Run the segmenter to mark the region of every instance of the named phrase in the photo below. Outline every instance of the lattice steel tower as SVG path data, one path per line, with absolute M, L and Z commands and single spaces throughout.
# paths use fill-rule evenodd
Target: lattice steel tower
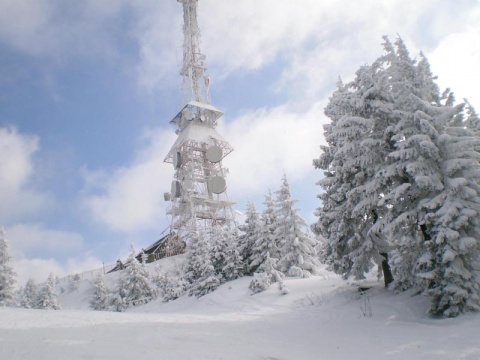
M 209 79 L 206 73 L 205 57 L 200 50 L 200 34 L 197 18 L 197 8 L 198 0 L 176 0 L 183 5 L 184 20 L 183 29 L 184 38 L 183 47 L 183 62 L 180 73 L 183 80 L 182 89 L 186 106 L 169 122 L 179 127 L 176 131 L 178 137 L 164 161 L 173 164 L 175 171 L 170 193 L 165 193 L 165 199 L 172 202 L 167 213 L 171 215 L 171 229 L 177 232 L 181 237 L 188 238 L 189 231 L 194 230 L 204 231 L 209 234 L 216 224 L 227 226 L 235 220 L 232 207 L 234 203 L 228 200 L 226 189 L 226 182 L 225 178 L 228 172 L 222 165 L 222 159 L 234 149 L 222 138 L 215 129 L 218 119 L 222 116 L 222 112 L 210 104 L 209 87 Z

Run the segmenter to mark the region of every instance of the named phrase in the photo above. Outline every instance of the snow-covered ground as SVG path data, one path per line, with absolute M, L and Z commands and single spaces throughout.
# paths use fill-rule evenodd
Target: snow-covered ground
M 367 285 L 374 285 L 363 294 L 358 289 L 358 284 L 349 283 L 324 270 L 321 275 L 306 279 L 287 279 L 285 283 L 291 293 L 281 296 L 275 284 L 267 291 L 252 296 L 248 288 L 250 278 L 244 278 L 224 284 L 215 292 L 198 299 L 186 296 L 169 303 L 157 301 L 119 313 L 87 310 L 92 279 L 84 279 L 76 291 L 67 290 L 58 297 L 63 310 L 53 311 L 0 308 L 0 359 L 70 359 L 245 359 L 364 359 L 368 360 L 381 359 L 480 359 L 480 314 L 468 314 L 455 319 L 431 319 L 426 316 L 428 299 L 408 293 L 397 295 L 383 289 L 382 284 L 371 280 Z M 111 282 L 118 275 L 106 276 Z

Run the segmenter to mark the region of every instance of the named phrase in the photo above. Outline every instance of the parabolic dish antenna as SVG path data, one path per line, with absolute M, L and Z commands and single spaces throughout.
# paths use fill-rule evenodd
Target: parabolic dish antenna
M 208 180 L 208 187 L 211 192 L 215 194 L 219 194 L 223 193 L 226 189 L 226 183 L 225 179 L 221 176 L 215 176 Z
M 184 189 L 189 191 L 192 190 L 194 185 L 192 180 L 188 180 L 188 179 L 183 181 L 183 185 Z
M 175 169 L 179 169 L 181 165 L 181 156 L 180 152 L 176 151 L 173 154 L 173 164 Z
M 208 148 L 205 155 L 208 161 L 213 162 L 211 163 L 216 163 L 220 162 L 223 157 L 223 151 L 221 147 L 215 145 Z
M 186 111 L 185 111 L 183 115 L 185 119 L 189 121 L 193 119 L 194 117 L 194 115 L 192 111 L 188 110 Z
M 173 198 L 177 198 L 181 196 L 181 189 L 180 182 L 176 180 L 173 180 L 171 186 L 171 195 Z

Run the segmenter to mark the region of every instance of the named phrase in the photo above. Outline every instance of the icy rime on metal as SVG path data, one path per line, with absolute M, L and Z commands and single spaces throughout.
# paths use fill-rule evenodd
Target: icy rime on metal
M 211 234 L 216 225 L 229 226 L 234 220 L 232 207 L 234 203 L 228 200 L 226 192 L 226 183 L 225 178 L 228 172 L 222 165 L 222 159 L 234 149 L 222 138 L 215 129 L 218 119 L 222 116 L 222 112 L 210 104 L 209 90 L 209 79 L 206 73 L 205 57 L 200 50 L 200 34 L 197 18 L 197 10 L 198 0 L 178 0 L 183 6 L 184 20 L 183 31 L 184 35 L 183 52 L 183 62 L 180 73 L 183 80 L 183 94 L 186 104 L 170 123 L 177 126 L 178 137 L 166 157 L 165 162 L 172 163 L 175 171 L 171 192 L 165 194 L 165 200 L 172 202 L 167 214 L 171 215 L 171 231 L 177 232 L 182 238 L 188 239 L 190 231 L 202 231 L 206 234 Z

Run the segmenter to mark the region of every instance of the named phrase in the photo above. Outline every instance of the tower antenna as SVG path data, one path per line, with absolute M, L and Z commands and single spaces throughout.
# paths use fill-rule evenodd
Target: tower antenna
M 180 112 L 169 122 L 177 127 L 178 137 L 164 161 L 172 164 L 175 171 L 170 193 L 165 193 L 165 200 L 171 201 L 171 206 L 167 212 L 171 217 L 171 231 L 175 231 L 179 236 L 188 240 L 191 231 L 201 231 L 205 234 L 211 234 L 217 226 L 230 226 L 234 221 L 233 202 L 229 201 L 226 190 L 226 177 L 229 171 L 221 165 L 223 158 L 234 150 L 230 145 L 215 129 L 218 119 L 224 114 L 219 110 L 211 105 L 209 93 L 209 79 L 206 74 L 205 56 L 200 51 L 200 34 L 197 17 L 197 10 L 198 0 L 176 0 L 183 4 L 183 16 L 184 20 L 183 29 L 184 38 L 183 47 L 183 62 L 180 73 L 183 83 L 183 94 L 186 104 Z

